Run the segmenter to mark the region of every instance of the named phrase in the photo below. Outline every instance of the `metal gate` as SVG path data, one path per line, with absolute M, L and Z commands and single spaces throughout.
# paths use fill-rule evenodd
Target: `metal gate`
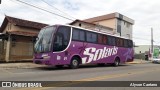
M 5 61 L 5 57 L 6 51 L 5 53 L 6 49 L 5 51 L 6 47 L 5 49 L 6 43 L 5 41 L 0 41 L 0 61 Z
M 11 48 L 10 52 L 11 50 L 10 55 L 10 61 L 14 60 L 15 61 L 21 61 L 28 60 L 32 60 L 33 56 L 33 43 L 31 42 L 17 42 L 13 41 L 11 45 L 11 46 L 10 50 Z

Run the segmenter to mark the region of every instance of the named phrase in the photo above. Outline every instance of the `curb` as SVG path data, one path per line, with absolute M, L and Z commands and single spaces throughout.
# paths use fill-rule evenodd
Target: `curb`
M 127 62 L 127 64 L 141 64 L 146 63 L 150 63 L 150 62 L 138 61 L 135 61 L 131 62 Z
M 29 69 L 39 67 L 43 66 L 42 65 L 38 65 L 30 63 L 25 64 L 19 63 L 17 64 L 13 63 L 11 64 L 0 64 L 0 68 L 5 69 Z

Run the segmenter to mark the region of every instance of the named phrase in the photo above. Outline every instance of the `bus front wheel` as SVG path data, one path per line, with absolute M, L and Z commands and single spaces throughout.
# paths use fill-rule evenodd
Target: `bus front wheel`
M 74 57 L 71 61 L 71 62 L 69 66 L 71 69 L 75 69 L 79 67 L 79 62 L 78 58 Z

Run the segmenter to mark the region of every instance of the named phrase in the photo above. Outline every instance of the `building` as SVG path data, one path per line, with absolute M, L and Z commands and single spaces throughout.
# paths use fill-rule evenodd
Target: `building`
M 98 31 L 105 32 L 103 33 L 113 34 L 113 28 L 107 27 L 108 26 L 99 25 L 92 23 L 87 22 L 80 20 L 76 20 L 68 24 L 71 25 L 78 26 L 84 28 L 93 30 Z
M 0 31 L 0 44 L 1 42 L 0 51 L 0 61 L 5 61 L 5 62 L 21 60 L 28 60 L 32 59 L 33 55 L 33 49 L 35 37 L 37 36 L 41 28 L 42 28 L 48 25 L 36 22 L 25 20 L 8 16 L 5 16 L 5 18 L 1 26 Z
M 151 46 L 152 45 L 137 45 L 135 48 L 135 54 L 145 53 L 146 52 L 150 50 Z
M 104 15 L 91 18 L 83 20 L 85 22 L 92 23 L 98 25 L 100 25 L 106 27 L 112 28 L 112 33 L 120 36 L 132 39 L 132 25 L 134 24 L 134 20 L 132 20 L 132 19 L 125 16 L 119 13 L 116 12 L 114 13 Z M 77 25 L 78 24 L 76 23 L 72 25 L 76 25 L 75 24 Z
M 135 48 L 135 54 L 145 53 L 145 52 L 150 50 L 151 49 L 151 45 L 137 45 Z M 159 45 L 155 45 L 152 47 L 156 48 L 160 48 L 160 46 Z
M 150 52 L 151 48 L 151 45 L 137 45 L 135 48 L 135 58 L 138 59 L 145 59 L 147 56 L 147 58 L 151 57 L 151 50 Z M 154 48 L 159 48 L 160 50 L 160 46 L 158 45 L 154 45 Z

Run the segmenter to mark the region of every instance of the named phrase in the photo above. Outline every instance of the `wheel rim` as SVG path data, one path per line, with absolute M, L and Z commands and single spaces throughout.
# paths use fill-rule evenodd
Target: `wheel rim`
M 116 66 L 120 65 L 119 64 L 119 61 L 117 59 L 115 62 Z
M 72 64 L 74 65 L 72 66 L 78 66 L 78 61 L 77 60 L 73 60 Z

